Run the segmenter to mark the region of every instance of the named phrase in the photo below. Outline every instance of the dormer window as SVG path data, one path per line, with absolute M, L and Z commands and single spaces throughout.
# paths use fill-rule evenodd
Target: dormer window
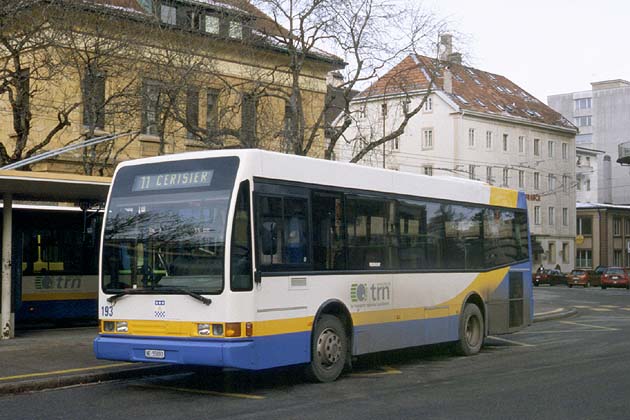
M 229 32 L 228 34 L 230 38 L 237 39 L 242 39 L 243 37 L 243 30 L 242 23 L 239 21 L 230 21 L 229 24 Z
M 205 24 L 204 29 L 206 33 L 215 34 L 219 34 L 220 28 L 220 20 L 218 16 L 210 15 L 206 15 L 205 18 Z
M 160 7 L 160 16 L 161 22 L 171 25 L 176 25 L 177 21 L 176 16 L 176 7 L 163 4 Z

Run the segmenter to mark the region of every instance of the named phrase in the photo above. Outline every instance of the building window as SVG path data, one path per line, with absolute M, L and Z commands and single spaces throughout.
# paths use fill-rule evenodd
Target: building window
M 187 138 L 194 138 L 194 133 L 191 129 L 198 128 L 199 124 L 199 89 L 194 87 L 187 88 L 186 114 L 187 132 Z
M 587 178 L 585 181 L 585 187 L 586 191 L 590 191 L 591 189 L 591 185 L 590 178 Z
M 487 183 L 492 184 L 492 167 L 490 166 L 489 165 L 486 169 L 486 179 Z
M 534 178 L 534 189 L 538 190 L 539 188 L 540 190 L 540 173 L 538 172 L 534 172 L 533 176 Z
M 540 139 L 534 139 L 534 156 L 540 156 Z
M 229 32 L 228 34 L 230 38 L 237 39 L 242 39 L 243 35 L 243 31 L 242 24 L 240 21 L 230 21 L 229 26 Z
M 548 250 L 549 256 L 548 260 L 550 264 L 555 264 L 556 262 L 556 246 L 555 242 L 550 242 L 548 245 Z
M 577 191 L 581 191 L 582 187 L 581 177 L 578 175 L 576 178 L 576 189 Z
M 432 99 L 431 97 L 427 97 L 425 102 L 424 109 L 424 111 L 429 112 L 433 111 L 432 110 Z
M 429 165 L 425 165 L 427 166 L 423 166 L 423 172 L 425 175 L 432 176 L 433 174 L 433 166 Z
M 578 249 L 576 252 L 576 267 L 581 268 L 591 268 L 592 266 L 592 251 L 589 249 Z
M 586 235 L 592 235 L 592 217 L 578 217 L 577 220 L 577 227 L 576 225 L 577 234 L 585 236 Z
M 405 115 L 409 113 L 409 108 L 411 101 L 409 98 L 406 98 L 401 102 L 402 106 L 403 114 Z
M 142 125 L 144 134 L 156 136 L 159 135 L 158 124 L 160 116 L 162 99 L 161 98 L 161 87 L 158 81 L 145 81 L 143 85 L 142 104 Z
M 486 131 L 486 149 L 491 149 L 492 147 L 492 132 L 490 131 Z
M 567 175 L 563 175 L 562 180 L 562 184 L 563 192 L 567 192 L 569 188 L 569 178 Z
M 624 231 L 626 236 L 630 236 L 630 219 L 625 219 L 624 222 Z
M 399 137 L 397 137 L 393 139 L 392 145 L 392 149 L 397 151 L 398 149 L 399 151 Z
M 548 177 L 548 189 L 549 191 L 553 191 L 555 189 L 556 185 L 555 179 L 556 181 L 555 175 L 549 174 Z
M 202 28 L 201 20 L 202 16 L 198 11 L 194 10 L 191 10 L 186 12 L 186 27 L 197 30 L 201 30 Z
M 502 146 L 502 150 L 505 152 L 509 151 L 508 150 L 508 134 L 503 134 Z
M 548 224 L 551 226 L 555 225 L 555 207 L 549 207 L 548 210 L 548 218 L 549 216 Z
M 522 189 L 524 188 L 524 182 L 525 174 L 524 170 L 519 170 L 518 173 L 518 187 Z
M 206 114 L 206 128 L 208 132 L 209 138 L 214 137 L 214 133 L 218 130 L 218 101 L 219 91 L 214 89 L 208 89 L 207 93 Z
M 613 252 L 613 265 L 616 266 L 623 266 L 622 255 L 622 250 L 617 250 L 616 248 Z
M 525 151 L 525 143 L 524 136 L 519 136 L 518 141 L 518 152 L 520 153 L 524 153 Z
M 469 178 L 474 180 L 475 178 L 476 180 L 475 169 L 476 165 L 469 165 Z
M 388 107 L 387 103 L 383 103 L 382 105 L 381 103 L 381 116 L 384 118 L 386 118 L 388 113 Z
M 592 105 L 592 98 L 581 98 L 575 100 L 575 110 L 587 109 L 591 109 Z
M 579 116 L 574 118 L 575 125 L 579 127 L 587 127 L 592 125 L 592 116 L 588 115 L 590 116 Z
M 210 15 L 206 15 L 205 18 L 205 28 L 204 28 L 206 33 L 215 34 L 219 34 L 220 30 L 220 19 L 218 16 Z
M 507 187 L 509 184 L 509 169 L 507 168 L 503 168 L 503 186 Z
M 534 206 L 534 222 L 536 225 L 540 225 L 541 223 L 541 213 L 540 206 Z
M 166 5 L 162 4 L 160 7 L 160 17 L 162 22 L 171 25 L 176 25 L 176 7 Z
M 613 235 L 616 236 L 620 236 L 621 234 L 621 219 L 618 217 L 614 217 L 613 220 Z
M 470 127 L 468 133 L 469 147 L 474 147 L 475 145 L 475 129 Z
M 563 208 L 562 211 L 562 220 L 563 226 L 568 226 L 568 208 Z
M 563 160 L 567 160 L 568 158 L 568 143 L 564 143 L 563 141 L 562 146 L 562 158 Z
M 433 147 L 433 130 L 431 129 L 424 129 L 423 132 L 423 137 L 422 148 L 425 149 L 432 149 Z
M 91 66 L 87 66 L 84 77 L 82 81 L 83 109 L 83 124 L 91 129 L 95 128 L 104 129 L 105 123 L 105 73 L 99 71 Z
M 256 143 L 257 113 L 257 108 L 258 100 L 253 94 L 243 94 L 242 99 L 241 122 L 241 133 L 243 145 L 249 147 L 253 147 Z
M 554 141 L 550 141 L 552 140 L 548 141 L 548 157 L 553 159 L 555 150 L 555 145 Z
M 571 261 L 568 260 L 570 259 L 569 254 L 570 248 L 570 244 L 566 242 L 563 242 L 562 245 L 562 260 L 563 264 L 567 264 Z

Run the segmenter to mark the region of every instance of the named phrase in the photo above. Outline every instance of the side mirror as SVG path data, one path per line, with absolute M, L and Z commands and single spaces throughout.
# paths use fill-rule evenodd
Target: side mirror
M 261 245 L 261 250 L 263 255 L 273 255 L 277 253 L 277 224 L 274 222 L 263 222 L 262 226 Z

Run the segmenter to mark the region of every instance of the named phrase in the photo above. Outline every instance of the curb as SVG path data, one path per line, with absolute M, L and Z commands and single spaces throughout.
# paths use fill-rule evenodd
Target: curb
M 564 318 L 576 315 L 578 312 L 576 308 L 571 308 L 567 309 L 563 308 L 560 308 L 555 310 L 543 313 L 535 314 L 533 321 L 534 323 L 547 321 Z
M 181 366 L 173 365 L 161 365 L 157 366 L 147 366 L 135 367 L 95 373 L 84 373 L 71 375 L 53 376 L 45 378 L 12 382 L 0 384 L 0 396 L 10 394 L 16 394 L 65 387 L 75 385 L 134 378 L 146 376 L 161 375 L 177 373 L 181 371 Z

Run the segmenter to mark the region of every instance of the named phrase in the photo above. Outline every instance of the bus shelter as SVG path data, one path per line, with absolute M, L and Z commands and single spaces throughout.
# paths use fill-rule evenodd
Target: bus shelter
M 2 262 L 2 279 L 0 293 L 0 339 L 8 339 L 14 337 L 14 317 L 11 306 L 13 300 L 12 289 L 12 274 L 11 263 L 13 222 L 12 211 L 14 201 L 41 202 L 57 202 L 74 203 L 82 208 L 92 204 L 105 202 L 112 178 L 47 172 L 33 172 L 6 170 L 0 170 L 0 193 L 3 199 Z

